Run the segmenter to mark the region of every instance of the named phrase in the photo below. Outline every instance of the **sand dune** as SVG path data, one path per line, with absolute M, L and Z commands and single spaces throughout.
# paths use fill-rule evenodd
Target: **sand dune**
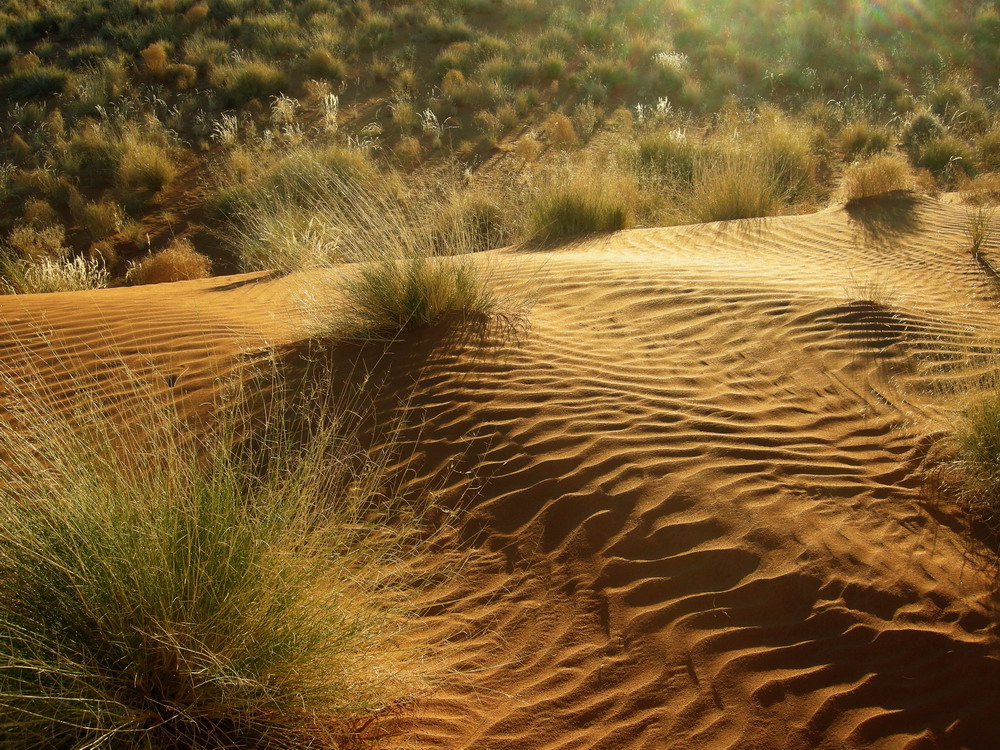
M 453 336 L 442 330 L 422 331 L 381 350 L 340 349 L 343 371 L 368 367 L 384 382 L 380 408 L 405 413 L 420 446 L 406 458 L 414 486 L 433 487 L 445 503 L 469 506 L 453 541 L 477 552 L 459 580 L 428 593 L 419 637 L 444 642 L 439 652 L 456 673 L 404 718 L 418 748 L 1000 748 L 1000 655 L 989 581 L 969 559 L 969 545 L 946 507 L 933 505 L 923 495 L 925 457 L 952 423 L 953 392 L 991 364 L 998 333 L 996 289 L 965 248 L 961 207 L 921 199 L 760 221 L 624 232 L 547 251 L 507 249 L 478 259 L 512 294 L 533 297 L 526 330 L 517 336 Z M 125 391 L 117 368 L 127 366 L 196 409 L 240 357 L 294 343 L 313 326 L 296 290 L 330 280 L 320 272 L 281 280 L 234 278 L 132 289 L 0 299 L 6 330 L 0 337 L 3 360 L 11 368 L 51 370 L 53 387 L 72 400 L 73 372 L 88 372 L 105 384 L 110 402 Z

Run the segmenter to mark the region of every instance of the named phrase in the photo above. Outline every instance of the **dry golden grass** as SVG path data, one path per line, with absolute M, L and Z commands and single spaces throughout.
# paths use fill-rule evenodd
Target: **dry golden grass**
M 166 248 L 146 257 L 134 265 L 127 274 L 127 282 L 138 285 L 157 284 L 206 278 L 211 275 L 211 260 L 206 256 L 196 251 L 189 240 L 179 239 Z
M 878 154 L 864 160 L 855 162 L 846 168 L 842 181 L 841 191 L 845 202 L 850 203 L 898 191 L 906 191 L 914 189 L 915 184 L 913 175 L 907 163 L 902 157 L 892 154 Z

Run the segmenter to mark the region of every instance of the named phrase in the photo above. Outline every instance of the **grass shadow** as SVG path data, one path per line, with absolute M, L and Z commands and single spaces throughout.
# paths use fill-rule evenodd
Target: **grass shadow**
M 922 226 L 919 211 L 925 199 L 910 191 L 899 190 L 881 195 L 848 202 L 845 207 L 850 223 L 862 245 L 875 248 L 885 248 L 904 237 L 919 231 Z

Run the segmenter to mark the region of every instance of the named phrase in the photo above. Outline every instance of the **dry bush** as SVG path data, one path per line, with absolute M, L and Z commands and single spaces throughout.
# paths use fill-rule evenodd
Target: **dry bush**
M 125 277 L 128 283 L 139 285 L 157 284 L 206 278 L 211 275 L 211 260 L 206 256 L 196 251 L 189 240 L 179 239 L 166 248 L 148 256 L 132 266 Z
M 140 52 L 145 70 L 154 78 L 160 78 L 165 74 L 168 62 L 168 58 L 165 50 L 162 44 L 158 43 L 152 43 Z
M 519 138 L 515 146 L 515 153 L 526 162 L 530 163 L 535 161 L 538 157 L 541 151 L 542 147 L 533 133 L 527 133 Z
M 59 215 L 49 202 L 42 199 L 31 199 L 26 202 L 24 207 L 23 218 L 25 222 L 35 227 L 40 227 L 51 226 L 59 223 Z
M 407 167 L 411 168 L 419 165 L 422 155 L 422 147 L 419 140 L 412 136 L 405 136 L 393 147 L 393 152 L 399 163 Z
M 963 202 L 973 205 L 980 205 L 988 203 L 1000 203 L 1000 173 L 993 173 L 980 174 L 974 178 L 960 182 L 960 190 Z
M 6 240 L 6 245 L 13 251 L 7 254 L 19 259 L 23 259 L 32 261 L 46 258 L 62 260 L 68 256 L 69 250 L 65 244 L 65 229 L 62 225 L 56 224 L 40 227 L 36 227 L 25 224 L 17 224 L 12 229 Z
M 849 203 L 897 191 L 906 191 L 913 190 L 915 186 L 913 174 L 905 159 L 896 154 L 878 154 L 861 161 L 857 161 L 847 167 L 843 176 L 841 189 L 844 201 Z
M 496 186 L 475 187 L 453 187 L 437 202 L 438 207 L 429 206 L 433 211 L 433 229 L 437 254 L 453 253 L 455 248 L 460 248 L 464 252 L 480 252 L 512 244 L 518 236 L 520 212 L 515 209 L 513 198 Z
M 337 224 L 329 219 L 341 202 L 344 190 L 359 183 L 382 183 L 387 190 L 392 180 L 379 175 L 366 151 L 338 145 L 298 147 L 259 171 L 259 178 L 247 184 L 234 175 L 225 172 L 219 177 L 226 187 L 215 197 L 215 210 L 229 219 L 219 237 L 229 244 L 244 271 L 273 271 L 286 272 L 331 264 L 343 260 L 345 247 L 352 246 L 353 238 L 344 236 Z M 262 161 L 267 155 L 255 154 L 250 157 Z
M 14 260 L 7 258 L 0 260 L 0 269 L 3 275 L 3 285 L 8 292 L 18 294 L 31 294 L 86 290 L 106 287 L 110 277 L 103 263 L 97 260 L 90 260 L 80 257 L 69 259 L 63 258 L 41 257 L 30 260 L 24 259 Z
M 892 141 L 892 135 L 888 129 L 872 125 L 868 122 L 858 121 L 846 125 L 839 135 L 839 148 L 845 160 L 851 161 L 888 150 Z
M 87 231 L 93 241 L 100 241 L 116 233 L 123 223 L 123 213 L 120 207 L 112 201 L 107 200 L 95 202 L 90 202 L 83 199 L 79 192 L 74 189 L 69 194 L 69 208 L 74 221 Z
M 710 222 L 765 217 L 777 214 L 786 196 L 778 175 L 780 167 L 771 162 L 758 150 L 747 147 L 733 147 L 720 151 L 700 153 L 694 164 L 691 194 L 687 197 L 689 217 L 698 222 Z
M 561 149 L 568 150 L 575 147 L 578 143 L 578 138 L 572 122 L 568 117 L 560 113 L 553 113 L 548 116 L 543 124 L 543 128 L 551 144 L 556 147 Z
M 163 145 L 142 138 L 136 135 L 128 135 L 123 140 L 123 152 L 117 174 L 119 185 L 127 191 L 136 191 L 147 196 L 158 192 L 172 181 L 176 175 L 176 168 L 169 152 Z
M 588 165 L 554 173 L 547 176 L 534 193 L 527 211 L 527 237 L 532 240 L 546 242 L 593 233 L 625 229 L 634 225 L 638 190 L 633 178 L 609 165 Z

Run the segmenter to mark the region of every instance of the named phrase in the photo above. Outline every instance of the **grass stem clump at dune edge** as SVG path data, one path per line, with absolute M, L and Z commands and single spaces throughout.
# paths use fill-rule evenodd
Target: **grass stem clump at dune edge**
M 973 255 L 978 255 L 984 244 L 990 240 L 994 233 L 994 222 L 996 211 L 995 207 L 980 204 L 969 209 L 966 216 L 966 223 L 964 227 L 964 231 L 969 244 L 969 248 Z
M 3 277 L 0 281 L 0 290 L 18 294 L 31 294 L 96 289 L 106 287 L 110 278 L 110 274 L 99 260 L 91 260 L 80 257 L 65 259 L 44 257 L 33 260 L 13 260 L 6 258 L 0 260 L 0 271 Z
M 758 152 L 750 148 L 734 148 L 703 156 L 695 161 L 690 201 L 692 218 L 699 222 L 707 222 L 766 217 L 775 214 L 784 198 L 784 194 L 777 179 L 774 167 Z
M 344 311 L 346 330 L 351 337 L 370 338 L 390 337 L 407 328 L 428 326 L 453 316 L 472 316 L 483 318 L 497 311 L 502 301 L 490 289 L 482 277 L 483 270 L 465 257 L 428 258 L 415 256 L 407 259 L 388 258 L 363 265 L 346 279 L 345 290 L 348 302 Z
M 857 161 L 847 167 L 842 180 L 842 190 L 845 202 L 850 203 L 898 191 L 912 190 L 914 186 L 912 173 L 906 161 L 900 156 L 889 154 L 877 154 L 866 159 Z
M 589 167 L 564 175 L 551 175 L 540 187 L 529 208 L 528 223 L 528 237 L 534 241 L 549 242 L 569 237 L 629 228 L 633 224 L 636 185 L 625 176 L 614 171 L 601 172 L 595 167 Z
M 957 461 L 961 479 L 959 494 L 973 518 L 986 524 L 993 533 L 1000 533 L 1000 391 L 981 396 L 968 407 L 962 416 L 956 431 Z
M 76 747 L 209 748 L 340 748 L 367 722 L 411 695 L 419 679 L 415 655 L 398 646 L 407 618 L 407 588 L 399 571 L 412 534 L 413 507 L 382 493 L 385 461 L 367 454 L 336 414 L 313 419 L 305 441 L 276 416 L 241 442 L 236 424 L 213 424 L 210 436 L 198 437 L 168 408 L 151 407 L 128 427 L 114 426 L 95 407 L 83 406 L 66 417 L 45 397 L 6 389 L 5 411 L 12 416 L 0 426 L 0 570 L 0 748 Z

